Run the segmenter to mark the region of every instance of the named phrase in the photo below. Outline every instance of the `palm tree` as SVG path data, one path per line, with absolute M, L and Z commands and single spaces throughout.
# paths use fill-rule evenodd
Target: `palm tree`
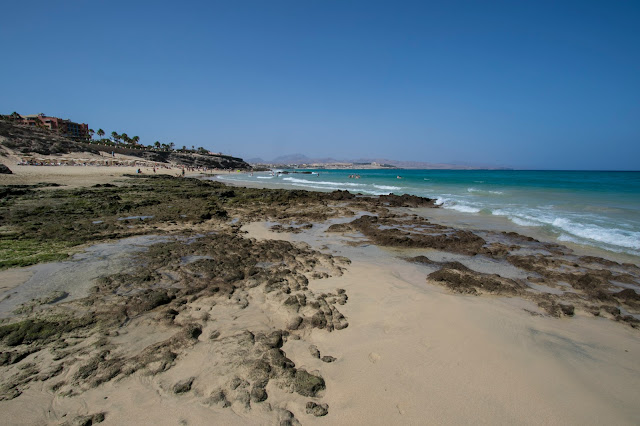
M 92 139 L 95 132 L 93 129 L 89 129 L 88 131 L 90 136 L 90 139 Z
M 117 132 L 113 131 L 111 134 L 112 137 L 115 142 L 117 143 L 119 142 L 121 137 Z
M 100 128 L 99 128 L 97 132 L 96 132 L 98 136 L 102 139 L 102 138 L 105 134 L 104 130 Z
M 135 136 L 130 140 L 132 141 L 134 145 L 138 145 L 139 141 L 139 136 Z
M 124 143 L 128 144 L 131 140 L 130 139 L 126 133 L 122 133 L 120 136 Z
M 154 144 L 154 145 L 156 149 L 160 149 L 161 145 L 159 141 L 156 141 Z

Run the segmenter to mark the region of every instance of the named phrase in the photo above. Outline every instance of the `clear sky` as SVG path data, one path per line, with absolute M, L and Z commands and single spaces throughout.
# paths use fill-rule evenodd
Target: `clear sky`
M 566 169 L 640 169 L 640 1 L 366 1 L 331 0 L 251 1 L 85 1 L 5 2 L 0 12 L 0 113 L 44 113 L 87 123 L 93 128 L 139 136 L 142 143 L 160 142 L 199 146 L 246 158 L 301 153 L 312 157 L 369 158 L 499 165 L 521 168 Z

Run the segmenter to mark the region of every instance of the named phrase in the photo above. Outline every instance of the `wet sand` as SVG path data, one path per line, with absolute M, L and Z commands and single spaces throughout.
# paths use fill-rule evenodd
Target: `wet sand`
M 484 243 L 453 228 L 435 227 L 411 216 L 419 207 L 389 208 L 348 199 L 246 208 L 241 204 L 225 205 L 230 216 L 183 226 L 170 225 L 171 238 L 156 246 L 121 248 L 129 269 L 119 271 L 114 253 L 97 244 L 70 262 L 79 267 L 66 268 L 55 289 L 74 296 L 34 306 L 35 311 L 50 309 L 58 314 L 87 310 L 102 321 L 97 329 L 90 324 L 54 341 L 2 348 L 7 355 L 0 373 L 4 385 L 0 407 L 6 424 L 54 424 L 104 420 L 105 424 L 316 424 L 449 424 L 453 423 L 546 424 L 635 424 L 640 416 L 640 335 L 631 318 L 638 315 L 636 302 L 611 296 L 625 287 L 638 290 L 638 265 L 608 264 L 576 254 L 564 248 L 494 231 L 480 233 Z M 0 272 L 12 280 L 4 291 L 28 296 L 43 265 Z M 617 305 L 631 311 L 629 320 L 606 310 Z M 94 178 L 80 175 L 68 177 L 68 185 Z M 37 286 L 43 297 L 49 295 L 42 279 Z

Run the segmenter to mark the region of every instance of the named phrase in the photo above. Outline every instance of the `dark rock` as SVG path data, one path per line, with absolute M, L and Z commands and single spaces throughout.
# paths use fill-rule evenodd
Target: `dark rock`
M 234 390 L 240 387 L 244 388 L 248 386 L 249 384 L 248 382 L 238 377 L 234 377 L 236 378 L 232 379 L 229 385 L 230 389 Z
M 179 394 L 189 392 L 191 389 L 192 384 L 196 377 L 192 377 L 185 380 L 181 381 L 177 383 L 173 386 L 173 391 L 175 394 Z
M 193 339 L 198 339 L 198 338 L 202 333 L 202 327 L 196 324 L 192 324 L 186 328 L 186 332 L 187 336 Z
M 337 224 L 333 224 L 325 231 L 328 232 L 348 232 L 353 230 L 351 226 L 347 223 L 341 223 Z
M 36 348 L 28 348 L 27 350 L 21 351 L 12 351 L 0 352 L 0 366 L 11 365 L 19 362 L 25 358 L 32 353 L 36 352 L 40 349 Z
M 1 163 L 0 164 L 0 174 L 13 174 L 13 172 L 5 165 Z
M 298 369 L 295 374 L 293 384 L 293 388 L 295 392 L 303 396 L 311 397 L 315 397 L 318 393 L 326 388 L 324 379 L 321 377 L 313 375 L 302 369 Z
M 254 386 L 251 390 L 251 401 L 254 402 L 261 402 L 267 399 L 268 396 L 266 391 L 263 386 Z
M 307 414 L 311 414 L 317 417 L 319 417 L 324 416 L 328 414 L 328 405 L 326 404 L 318 404 L 314 402 L 311 401 L 306 404 L 306 412 Z
M 311 320 L 311 324 L 314 328 L 318 328 L 322 329 L 326 327 L 327 325 L 327 320 L 323 311 L 319 310 L 312 316 Z
M 621 312 L 619 308 L 614 306 L 604 305 L 602 305 L 601 308 L 606 312 L 614 316 L 614 317 L 620 315 Z
M 270 367 L 274 367 L 280 369 L 292 369 L 295 365 L 284 353 L 281 349 L 273 348 L 263 355 L 263 359 L 267 360 L 269 365 L 269 369 L 265 371 L 272 376 L 277 376 L 278 372 Z
M 255 343 L 259 344 L 263 344 L 269 348 L 281 348 L 284 342 L 283 337 L 282 331 L 278 330 L 267 335 L 260 333 L 255 336 Z
M 328 194 L 328 198 L 332 200 L 338 201 L 345 200 L 350 200 L 355 198 L 355 195 L 345 190 L 337 190 Z
M 634 328 L 639 328 L 640 326 L 640 320 L 631 315 L 627 315 L 621 316 L 623 315 L 619 315 L 615 317 L 616 321 L 625 322 L 629 325 Z
M 322 356 L 321 360 L 326 363 L 331 363 L 337 360 L 335 359 L 337 358 L 330 356 Z
M 561 310 L 564 315 L 569 316 L 574 316 L 574 311 L 575 309 L 573 305 L 561 304 L 559 304 Z
M 435 200 L 427 198 L 406 194 L 400 195 L 400 196 L 393 194 L 383 195 L 379 196 L 379 200 L 391 207 L 430 207 L 434 208 L 438 206 L 435 205 Z
M 300 316 L 296 316 L 292 318 L 287 322 L 287 329 L 290 330 L 297 330 L 300 326 L 302 324 L 303 320 Z
M 279 426 L 299 426 L 300 424 L 295 417 L 291 411 L 284 409 L 276 408 L 278 415 Z
M 309 345 L 309 351 L 312 357 L 318 358 L 319 360 L 320 356 L 320 352 L 316 346 L 315 345 L 311 345 L 310 347 Z
M 69 424 L 75 426 L 90 426 L 96 424 L 102 423 L 105 419 L 105 412 L 100 412 L 95 414 L 83 416 L 79 416 L 74 419 L 71 423 L 64 423 Z
M 267 399 L 268 396 L 266 390 L 262 387 L 258 386 L 254 386 L 251 390 L 250 394 L 251 398 L 251 401 L 256 402 L 261 402 Z
M 375 243 L 382 246 L 416 248 L 430 248 L 466 254 L 478 254 L 486 242 L 482 238 L 470 231 L 451 228 L 440 225 L 431 224 L 415 219 L 411 221 L 400 221 L 390 218 L 381 218 L 368 215 L 364 215 L 348 224 L 353 228 L 359 231 Z M 411 225 L 415 227 L 410 230 L 405 230 Z
M 212 392 L 209 398 L 208 402 L 211 404 L 217 404 L 222 405 L 223 409 L 228 407 L 232 405 L 231 404 L 227 399 L 225 392 L 221 389 L 217 389 Z
M 441 269 L 428 275 L 428 279 L 442 284 L 455 292 L 465 294 L 477 295 L 479 290 L 493 294 L 510 295 L 515 295 L 522 291 L 523 285 L 513 280 L 495 275 L 485 274 L 473 271 L 459 262 L 450 262 L 444 264 Z
M 593 273 L 586 273 L 578 276 L 577 279 L 570 279 L 569 281 L 574 288 L 585 290 L 592 290 L 599 289 L 604 286 L 608 286 L 608 280 L 601 276 L 596 275 L 592 272 Z
M 625 289 L 617 293 L 613 294 L 613 296 L 621 300 L 626 301 L 640 301 L 640 294 L 636 293 L 633 289 Z
M 421 255 L 418 256 L 410 258 L 406 258 L 406 260 L 410 262 L 423 264 L 428 265 L 439 265 L 439 263 L 432 260 L 425 256 Z

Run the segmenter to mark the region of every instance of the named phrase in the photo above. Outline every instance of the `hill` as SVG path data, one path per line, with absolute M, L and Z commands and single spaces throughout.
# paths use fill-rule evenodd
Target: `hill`
M 311 158 L 302 154 L 291 154 L 277 157 L 270 161 L 266 161 L 260 158 L 254 158 L 248 161 L 250 164 L 267 164 L 276 166 L 305 166 L 314 165 L 315 167 L 324 166 L 330 167 L 332 166 L 354 168 L 363 167 L 367 165 L 376 165 L 379 167 L 409 169 L 441 169 L 458 170 L 481 169 L 508 169 L 504 167 L 492 165 L 470 164 L 464 164 L 434 163 L 415 161 L 401 161 L 383 158 L 336 159 L 334 158 Z
M 0 146 L 2 150 L 1 154 L 5 156 L 10 155 L 21 158 L 35 156 L 57 158 L 82 153 L 92 156 L 99 156 L 103 153 L 111 154 L 115 153 L 149 162 L 191 167 L 202 167 L 224 169 L 248 169 L 252 167 L 240 158 L 229 156 L 195 152 L 184 152 L 176 150 L 158 150 L 141 147 L 110 145 L 73 140 L 47 130 L 15 124 L 8 121 L 0 120 Z

